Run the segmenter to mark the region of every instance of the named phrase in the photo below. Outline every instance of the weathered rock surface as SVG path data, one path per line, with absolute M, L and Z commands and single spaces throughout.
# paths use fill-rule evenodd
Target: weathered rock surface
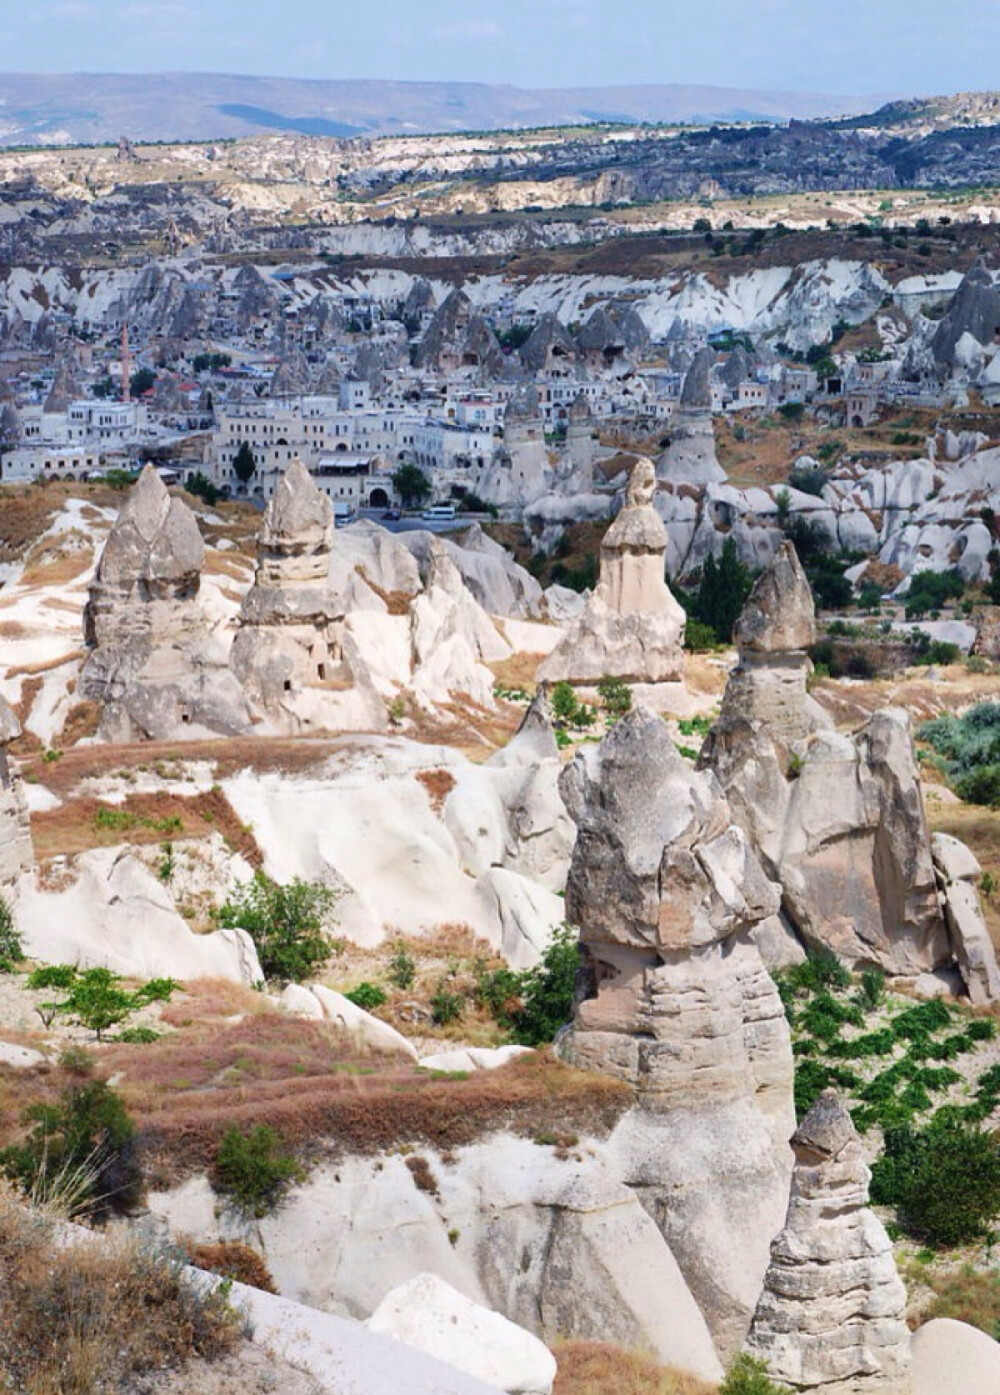
M 351 1157 L 314 1168 L 305 1184 L 294 1188 L 281 1208 L 261 1222 L 255 1238 L 283 1295 L 342 1316 L 368 1318 L 392 1290 L 429 1271 L 474 1303 L 490 1308 L 548 1343 L 560 1337 L 607 1341 L 652 1352 L 660 1360 L 712 1382 L 721 1378 L 721 1367 L 706 1325 L 664 1238 L 633 1192 L 619 1179 L 617 1158 L 604 1141 L 588 1138 L 568 1157 L 557 1157 L 551 1147 L 501 1133 L 440 1156 L 432 1149 L 421 1150 L 436 1192 L 417 1187 L 403 1156 Z M 151 1193 L 149 1207 L 171 1227 L 205 1240 L 243 1235 L 240 1221 L 219 1205 L 206 1179 L 193 1179 L 169 1193 Z
M 703 485 L 726 480 L 726 475 L 716 457 L 712 409 L 711 374 L 715 357 L 711 349 L 704 348 L 697 353 L 685 377 L 678 408 L 670 426 L 670 443 L 657 462 L 656 473 L 659 478 L 671 482 Z
M 771 1247 L 771 1260 L 748 1340 L 748 1349 L 766 1359 L 771 1375 L 796 1390 L 819 1391 L 826 1395 L 910 1395 L 910 1336 L 905 1320 L 906 1292 L 896 1270 L 891 1243 L 882 1225 L 868 1208 L 869 1167 L 849 1114 L 832 1090 L 821 1095 L 794 1134 L 793 1145 L 796 1160 L 786 1224 Z
M 848 966 L 876 965 L 889 974 L 910 978 L 949 967 L 955 960 L 982 1002 L 1000 986 L 990 940 L 982 929 L 974 883 L 966 874 L 947 884 L 944 912 L 938 887 L 948 880 L 935 870 L 908 714 L 892 707 L 875 712 L 853 736 L 835 732 L 805 689 L 809 663 L 805 650 L 814 632 L 813 601 L 792 546 L 786 542 L 757 582 L 735 630 L 741 658 L 728 683 L 719 718 L 702 751 L 698 767 L 716 773 L 736 819 L 760 857 L 768 875 L 781 884 L 783 917 L 807 946 L 832 949 Z
M 1000 975 L 992 942 L 982 913 L 978 890 L 982 869 L 972 852 L 961 841 L 942 833 L 933 833 L 931 837 L 931 850 L 934 868 L 944 900 L 944 913 L 952 948 L 963 980 L 973 1003 L 983 1005 L 1000 998 Z
M 555 1358 L 539 1339 L 500 1314 L 467 1298 L 433 1273 L 425 1272 L 392 1289 L 365 1324 L 370 1332 L 394 1338 L 513 1395 L 550 1395 L 556 1372 Z
M 651 504 L 656 479 L 651 462 L 641 459 L 633 468 L 625 505 L 602 541 L 599 582 L 584 611 L 539 668 L 538 677 L 550 681 L 595 682 L 606 676 L 648 683 L 680 679 L 683 675 L 682 639 L 685 620 L 683 610 L 671 594 L 665 580 L 666 535 L 661 520 Z
M 30 816 L 22 780 L 15 760 L 8 752 L 8 745 L 21 734 L 21 725 L 7 701 L 0 696 L 0 888 L 12 887 L 21 876 L 31 870 L 34 860 L 30 829 Z
M 251 985 L 264 979 L 255 948 L 246 931 L 224 928 L 205 935 L 196 934 L 176 909 L 168 888 L 128 848 L 96 848 L 80 854 L 74 864 L 75 880 L 64 890 L 48 891 L 26 880 L 20 885 L 16 919 L 28 955 L 45 963 L 73 963 L 83 968 L 104 966 L 123 976 L 144 980 L 170 976 L 183 981 L 201 977 L 220 977 Z
M 101 734 L 109 740 L 191 738 L 213 734 L 236 735 L 249 728 L 249 715 L 239 686 L 227 665 L 227 642 L 213 632 L 197 601 L 205 549 L 194 514 L 181 500 L 171 497 L 153 467 L 148 465 L 131 491 L 109 535 L 96 570 L 84 616 L 85 639 L 91 651 L 80 676 L 79 696 L 102 703 Z
M 636 1086 L 641 1106 L 622 1122 L 613 1139 L 624 1180 L 634 1187 L 661 1229 L 724 1356 L 744 1340 L 766 1267 L 768 1246 L 785 1209 L 790 1161 L 792 1059 L 788 1028 L 776 991 L 751 936 L 755 926 L 778 912 L 779 889 L 768 879 L 711 774 L 693 772 L 680 757 L 661 718 L 638 707 L 617 723 L 599 746 L 579 754 L 565 771 L 560 787 L 578 830 L 566 891 L 567 918 L 579 926 L 589 988 L 561 1051 L 575 1065 L 616 1075 Z
M 299 459 L 290 463 L 265 511 L 258 543 L 258 559 L 254 584 L 243 600 L 229 662 L 252 706 L 277 730 L 289 732 L 360 727 L 379 729 L 386 724 L 385 707 L 362 664 L 351 665 L 352 646 L 344 641 L 344 616 L 348 604 L 328 580 L 334 531 L 332 506 Z

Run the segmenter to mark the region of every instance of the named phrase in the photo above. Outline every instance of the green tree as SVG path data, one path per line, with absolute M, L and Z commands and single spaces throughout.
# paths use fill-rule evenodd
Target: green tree
M 631 710 L 632 704 L 632 690 L 625 681 L 618 677 L 604 676 L 598 684 L 598 692 L 607 714 L 613 721 L 617 721 Z
M 884 1154 L 876 1160 L 872 1172 L 872 1201 L 896 1207 L 900 1222 L 908 1232 L 933 1247 L 950 1247 L 971 1242 L 987 1234 L 1000 1211 L 1000 1137 L 956 1118 L 950 1111 L 940 1110 L 923 1131 L 905 1127 L 886 1129 Z
M 711 554 L 705 561 L 700 586 L 692 608 L 693 618 L 711 627 L 721 643 L 730 643 L 733 628 L 751 588 L 752 576 L 750 569 L 741 563 L 733 539 L 727 537 L 718 563 Z
M 431 493 L 431 485 L 425 474 L 416 465 L 408 463 L 402 465 L 394 472 L 392 477 L 394 486 L 401 498 L 405 507 L 418 507 L 428 499 Z
M 150 368 L 140 368 L 133 373 L 130 380 L 130 390 L 133 397 L 138 397 L 152 389 L 155 384 L 156 376 Z
M 56 1103 L 33 1105 L 24 1115 L 25 1122 L 35 1125 L 24 1142 L 0 1152 L 0 1168 L 37 1200 L 55 1199 L 75 1214 L 85 1213 L 99 1217 L 133 1207 L 142 1191 L 142 1172 L 135 1153 L 135 1127 L 120 1097 L 104 1081 L 94 1080 L 77 1084 L 64 1091 Z
M 251 882 L 240 885 L 215 915 L 221 926 L 244 929 L 254 940 L 265 976 L 283 981 L 303 981 L 330 956 L 331 946 L 323 925 L 336 897 L 333 889 L 319 883 L 308 883 L 296 878 L 290 885 L 280 885 L 258 871 Z
M 555 931 L 539 965 L 519 975 L 519 994 L 522 1005 L 513 1013 L 512 1022 L 515 1039 L 523 1045 L 536 1046 L 553 1040 L 557 1033 L 572 1018 L 577 976 L 581 961 L 578 932 L 572 926 L 564 925 Z
M 256 472 L 256 459 L 251 449 L 249 442 L 243 440 L 233 460 L 233 470 L 236 477 L 243 485 L 247 484 Z

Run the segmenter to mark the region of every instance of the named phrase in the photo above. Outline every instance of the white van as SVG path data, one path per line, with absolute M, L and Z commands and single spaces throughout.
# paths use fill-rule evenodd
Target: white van
M 353 505 L 346 501 L 339 501 L 333 503 L 333 508 L 335 527 L 340 528 L 350 524 L 353 520 L 355 512 Z
M 444 521 L 456 519 L 456 510 L 453 505 L 443 504 L 439 504 L 426 508 L 423 512 L 422 516 L 425 520 L 432 521 Z

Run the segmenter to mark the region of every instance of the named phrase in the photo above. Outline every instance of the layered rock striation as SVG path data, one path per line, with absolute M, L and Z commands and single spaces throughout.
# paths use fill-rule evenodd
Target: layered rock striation
M 684 613 L 665 582 L 666 532 L 651 502 L 655 488 L 655 473 L 651 461 L 640 459 L 632 469 L 625 505 L 606 534 L 601 547 L 599 581 L 584 610 L 539 669 L 538 677 L 546 681 L 596 682 L 606 675 L 646 684 L 683 678 L 682 640 L 685 621 Z
M 780 898 L 710 772 L 694 773 L 677 752 L 662 719 L 639 707 L 620 721 L 598 746 L 578 755 L 562 777 L 561 792 L 578 829 L 566 891 L 567 918 L 580 927 L 587 988 L 561 1050 L 577 1066 L 615 1075 L 634 1086 L 638 1103 L 613 1136 L 624 1179 L 637 1191 L 671 1248 L 723 1356 L 743 1342 L 763 1279 L 770 1245 L 786 1207 L 790 1158 L 786 1142 L 793 1130 L 791 1040 L 778 994 L 753 941 L 753 929 L 776 913 Z
M 766 1361 L 771 1375 L 796 1391 L 817 1391 L 822 1395 L 910 1395 L 910 1335 L 905 1319 L 906 1293 L 895 1267 L 892 1246 L 884 1228 L 868 1207 L 869 1168 L 848 1111 L 831 1090 L 820 1095 L 794 1135 L 795 1164 L 786 1224 L 773 1243 L 764 1288 L 753 1319 L 747 1347 Z

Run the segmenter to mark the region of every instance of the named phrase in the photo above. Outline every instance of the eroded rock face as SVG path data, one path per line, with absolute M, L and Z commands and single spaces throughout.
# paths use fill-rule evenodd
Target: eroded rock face
M 33 852 L 30 830 L 30 817 L 18 766 L 6 748 L 21 734 L 20 722 L 6 700 L 0 697 L 0 888 L 13 886 L 23 874 L 30 871 L 33 865 Z
M 790 543 L 785 543 L 755 586 L 735 630 L 741 659 L 727 686 L 720 716 L 706 743 L 699 764 L 717 775 L 734 815 L 756 849 L 769 876 L 781 884 L 783 915 L 806 946 L 831 949 L 851 967 L 878 966 L 889 974 L 911 978 L 957 964 L 979 995 L 994 994 L 1000 984 L 990 941 L 974 925 L 978 905 L 974 886 L 966 880 L 954 886 L 952 912 L 942 911 L 940 888 L 947 883 L 942 871 L 935 872 L 908 714 L 892 707 L 877 712 L 853 735 L 837 733 L 805 690 L 809 667 L 806 649 L 814 634 L 813 605 L 807 582 Z
M 589 988 L 561 1049 L 574 1065 L 620 1076 L 636 1088 L 639 1103 L 613 1136 L 626 1182 L 635 1187 L 669 1244 L 724 1356 L 743 1342 L 762 1281 L 770 1243 L 786 1206 L 789 1165 L 787 1142 L 794 1126 L 791 1095 L 792 1061 L 788 1029 L 776 990 L 752 939 L 753 928 L 776 914 L 780 900 L 711 774 L 693 772 L 680 757 L 661 718 L 639 707 L 620 721 L 600 745 L 578 755 L 561 780 L 562 795 L 579 829 L 565 894 L 567 915 L 580 929 Z
M 686 375 L 678 408 L 670 427 L 671 442 L 657 461 L 656 473 L 661 479 L 672 482 L 705 485 L 724 481 L 727 477 L 716 456 L 712 412 L 711 373 L 714 362 L 714 353 L 706 347 L 696 355 Z
M 596 682 L 606 675 L 646 683 L 680 679 L 683 674 L 682 638 L 685 619 L 683 610 L 671 594 L 665 580 L 666 531 L 651 502 L 655 486 L 655 472 L 650 460 L 639 460 L 633 468 L 625 505 L 602 541 L 599 582 L 584 611 L 539 669 L 539 677 L 547 681 Z
M 295 732 L 338 726 L 384 726 L 385 708 L 362 668 L 350 663 L 350 646 L 344 644 L 344 619 L 347 602 L 328 578 L 334 533 L 332 505 L 298 459 L 287 468 L 265 512 L 258 543 L 258 560 L 254 584 L 244 599 L 229 662 L 249 700 L 277 729 Z
M 241 693 L 226 664 L 225 645 L 213 635 L 198 602 L 204 546 L 194 514 L 181 500 L 171 497 L 151 464 L 144 469 L 111 530 L 96 569 L 84 615 L 84 634 L 91 651 L 80 677 L 79 696 L 102 703 L 101 734 L 108 740 L 222 734 L 235 736 L 249 727 L 249 717 Z
M 882 1225 L 868 1208 L 869 1170 L 850 1116 L 833 1091 L 821 1094 L 792 1139 L 796 1159 L 786 1224 L 773 1244 L 763 1292 L 753 1320 L 747 1348 L 767 1361 L 771 1375 L 795 1389 L 838 1395 L 910 1395 L 910 1335 L 905 1320 L 906 1293 L 895 1266 L 891 1243 Z

